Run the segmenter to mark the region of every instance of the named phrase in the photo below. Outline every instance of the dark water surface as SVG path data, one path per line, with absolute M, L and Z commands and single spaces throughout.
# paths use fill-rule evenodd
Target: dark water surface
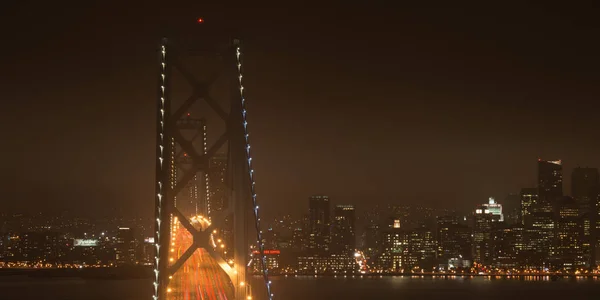
M 542 280 L 494 279 L 479 277 L 470 279 L 456 278 L 452 279 L 436 278 L 385 277 L 379 278 L 287 277 L 289 278 L 272 278 L 276 300 L 306 300 L 339 299 L 355 300 L 362 299 L 444 299 L 448 300 L 483 299 L 513 300 L 518 299 L 548 300 L 569 299 L 600 299 L 600 279 L 560 279 L 556 281 Z M 30 278 L 23 276 L 0 277 L 0 300 L 31 300 L 35 299 L 54 300 L 102 300 L 106 299 L 123 300 L 151 300 L 151 286 L 149 280 L 102 280 Z

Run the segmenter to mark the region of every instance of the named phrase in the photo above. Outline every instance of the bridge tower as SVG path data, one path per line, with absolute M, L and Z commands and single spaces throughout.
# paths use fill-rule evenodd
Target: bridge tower
M 243 53 L 240 39 L 234 38 L 221 45 L 202 43 L 198 48 L 197 43 L 165 37 L 161 41 L 159 49 L 159 80 L 157 100 L 155 210 L 155 250 L 153 294 L 153 300 L 169 299 L 169 280 L 199 248 L 204 248 L 228 276 L 234 288 L 236 300 L 251 299 L 258 295 L 251 295 L 247 282 L 247 267 L 249 255 L 249 241 L 255 240 L 260 257 L 267 294 L 256 299 L 272 299 L 271 287 L 267 271 L 258 213 L 254 174 L 248 128 L 246 104 L 243 82 Z M 211 160 L 223 147 L 227 148 L 227 174 L 225 182 L 228 196 L 228 205 L 223 210 L 211 213 L 210 225 L 199 230 L 175 203 L 176 196 L 192 182 L 196 183 L 200 172 L 202 181 L 208 182 L 206 178 Z M 205 118 L 191 118 L 187 113 L 193 103 L 204 101 L 225 125 L 224 133 L 211 145 L 207 145 Z M 233 267 L 225 261 L 211 243 L 213 231 L 223 228 L 227 219 L 233 221 Z M 197 78 L 183 60 L 194 56 L 213 57 L 223 62 L 220 73 L 203 80 Z M 169 254 L 172 237 L 171 225 L 175 219 L 191 234 L 194 243 L 174 262 Z M 192 88 L 192 94 L 178 107 L 172 101 L 174 85 L 174 71 Z M 209 93 L 211 86 L 215 84 L 217 77 L 225 77 L 228 93 L 229 110 L 224 109 Z M 186 129 L 196 130 L 204 135 L 202 150 L 194 146 L 194 139 L 186 138 L 181 132 Z M 177 166 L 183 152 L 185 155 L 186 167 Z M 255 225 L 253 230 L 247 230 L 250 223 Z M 204 201 L 209 201 L 209 190 Z M 255 231 L 256 235 L 251 238 L 249 234 Z

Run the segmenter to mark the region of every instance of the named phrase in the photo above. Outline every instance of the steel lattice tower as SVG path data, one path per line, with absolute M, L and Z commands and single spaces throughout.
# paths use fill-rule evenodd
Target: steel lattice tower
M 197 49 L 189 49 L 169 38 L 162 38 L 160 46 L 159 82 L 157 108 L 156 152 L 155 247 L 154 291 L 153 299 L 158 300 L 167 299 L 167 288 L 170 278 L 198 248 L 205 248 L 229 276 L 235 290 L 235 299 L 248 299 L 249 294 L 246 284 L 249 238 L 247 232 L 247 222 L 251 211 L 254 217 L 257 247 L 260 251 L 260 255 L 267 292 L 267 299 L 272 299 L 270 284 L 268 277 L 258 214 L 258 206 L 256 200 L 254 172 L 249 140 L 246 105 L 244 94 L 241 44 L 239 39 L 233 39 L 224 47 L 200 51 L 202 55 L 217 55 L 222 58 L 225 66 L 222 72 L 228 79 L 230 109 L 227 113 L 209 94 L 209 88 L 215 83 L 216 75 L 204 81 L 196 79 L 183 63 L 184 55 L 198 55 Z M 202 172 L 206 182 L 210 159 L 216 155 L 218 150 L 224 146 L 228 147 L 227 162 L 227 182 L 229 205 L 223 211 L 213 214 L 210 226 L 202 230 L 196 229 L 175 204 L 175 196 Z M 210 147 L 206 143 L 206 127 L 203 119 L 192 119 L 184 117 L 188 109 L 199 100 L 204 101 L 226 124 L 226 131 Z M 209 243 L 213 230 L 224 226 L 225 218 L 233 218 L 234 252 L 234 266 L 230 268 Z M 194 242 L 177 261 L 169 262 L 169 251 L 171 240 L 170 225 L 175 217 L 192 236 Z M 172 73 L 176 69 L 193 89 L 192 95 L 179 107 L 172 107 Z M 185 138 L 181 133 L 181 129 L 198 129 L 202 127 L 204 148 L 199 150 L 194 148 L 193 141 Z M 181 149 L 186 155 L 187 168 L 183 169 L 175 167 L 181 153 L 176 153 L 176 149 Z

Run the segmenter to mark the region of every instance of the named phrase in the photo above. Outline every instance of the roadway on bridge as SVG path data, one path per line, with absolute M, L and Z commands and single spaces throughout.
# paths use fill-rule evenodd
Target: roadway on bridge
M 218 264 L 205 249 L 199 248 L 194 253 L 173 276 L 170 280 L 168 296 L 168 300 L 194 300 L 198 299 L 207 300 L 222 300 L 233 299 L 234 292 L 233 287 L 228 277 Z M 178 222 L 174 222 L 173 229 L 171 251 L 173 263 L 181 256 L 192 243 L 193 239 L 191 234 Z M 195 221 L 193 225 L 205 227 L 204 223 Z

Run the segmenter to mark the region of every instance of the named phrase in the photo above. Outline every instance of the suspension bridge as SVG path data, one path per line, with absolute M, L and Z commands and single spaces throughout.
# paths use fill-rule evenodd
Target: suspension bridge
M 242 40 L 237 37 L 228 37 L 222 42 L 208 42 L 197 36 L 183 38 L 168 36 L 162 38 L 158 47 L 158 78 L 156 119 L 155 246 L 153 300 L 174 299 L 273 299 L 269 280 L 260 222 L 249 132 L 243 74 L 244 69 Z M 214 115 L 223 125 L 224 131 L 209 144 L 206 114 Z M 250 285 L 251 274 L 248 269 L 253 260 L 261 265 L 264 287 Z M 204 104 L 198 117 L 189 113 L 194 106 Z M 181 82 L 185 83 L 190 96 L 182 97 Z M 211 69 L 208 76 L 199 76 L 197 71 L 204 71 Z M 224 91 L 216 97 L 212 92 L 219 88 Z M 192 62 L 200 62 L 199 67 L 193 69 Z

